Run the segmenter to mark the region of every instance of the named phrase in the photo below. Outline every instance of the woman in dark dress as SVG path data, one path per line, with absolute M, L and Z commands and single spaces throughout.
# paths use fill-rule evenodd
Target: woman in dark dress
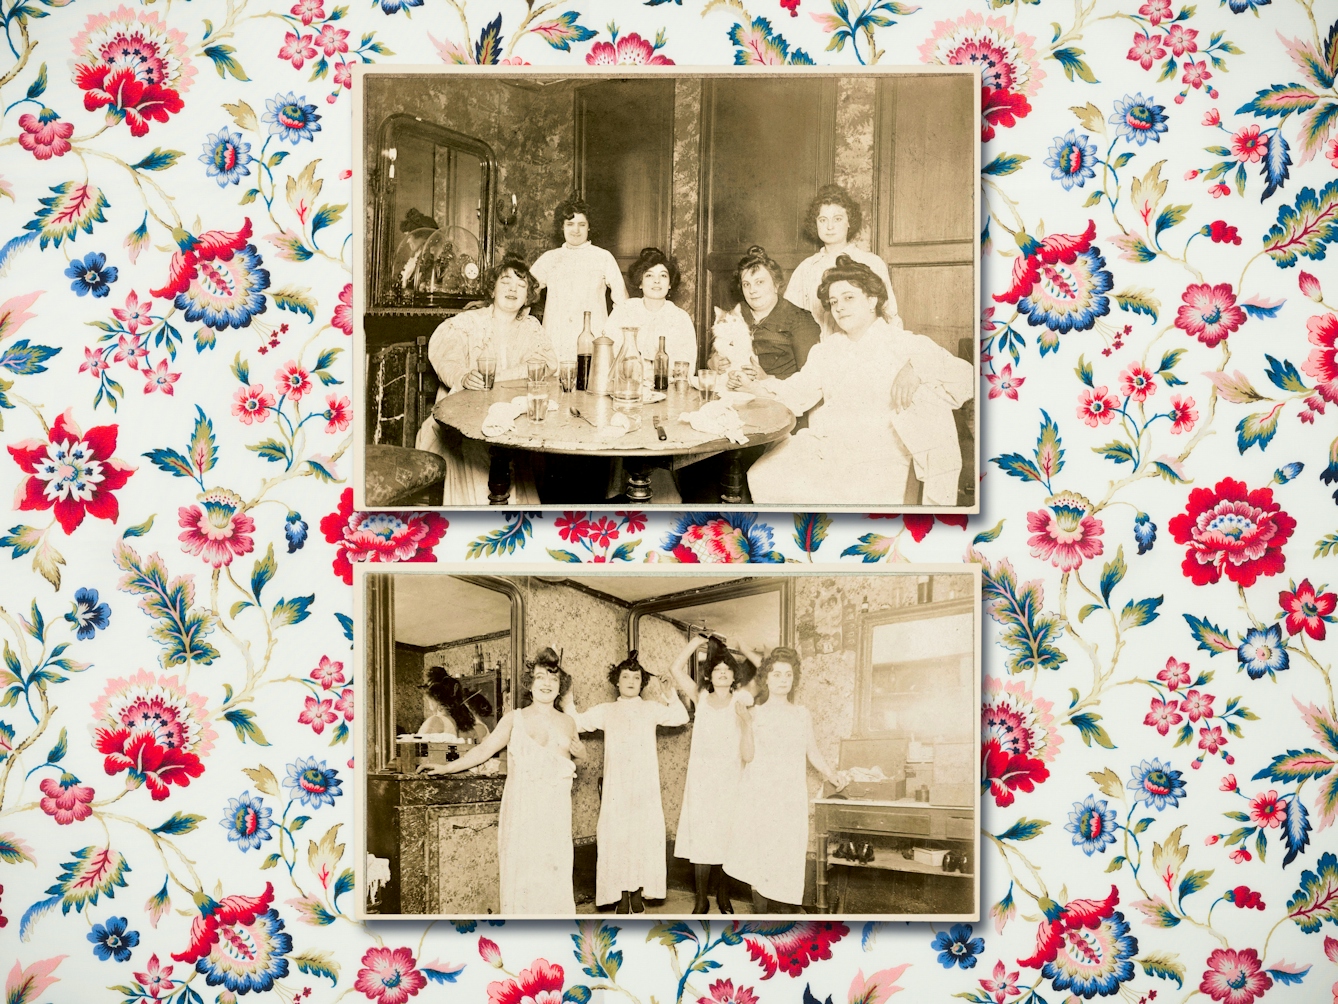
M 735 293 L 742 298 L 742 316 L 751 329 L 754 353 L 765 375 L 785 379 L 802 368 L 812 347 L 820 341 L 820 328 L 810 313 L 781 297 L 783 275 L 780 265 L 760 246 L 751 246 L 736 268 L 734 280 Z

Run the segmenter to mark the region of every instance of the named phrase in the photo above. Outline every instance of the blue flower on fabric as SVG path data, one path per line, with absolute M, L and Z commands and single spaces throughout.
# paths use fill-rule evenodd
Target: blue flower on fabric
M 325 761 L 318 761 L 313 757 L 298 759 L 287 767 L 287 776 L 282 784 L 293 791 L 293 796 L 309 807 L 318 808 L 324 805 L 333 805 L 336 797 L 342 794 L 342 782 L 338 777 L 336 768 L 326 768 Z
M 291 554 L 302 548 L 307 539 L 308 531 L 308 524 L 302 519 L 300 514 L 294 511 L 289 511 L 286 517 L 284 525 L 284 531 L 287 542 L 287 551 Z
M 1057 334 L 1092 329 L 1098 318 L 1110 313 L 1110 299 L 1106 294 L 1113 288 L 1113 277 L 1099 248 L 1092 245 L 1096 233 L 1095 220 L 1090 220 L 1082 235 L 1051 234 L 1039 240 L 1020 232 L 1016 238 L 1023 258 L 1013 266 L 1011 289 L 993 296 L 996 302 L 1015 304 L 1033 326 L 1043 326 Z M 1041 355 L 1058 348 L 1058 337 L 1041 334 Z
M 1131 769 L 1131 779 L 1126 786 L 1135 796 L 1135 803 L 1144 803 L 1158 810 L 1163 809 L 1167 804 L 1178 806 L 1180 797 L 1185 796 L 1187 790 L 1182 782 L 1182 772 L 1171 768 L 1169 763 L 1163 764 L 1158 758 L 1144 761 Z
M 305 103 L 305 96 L 298 97 L 290 91 L 287 95 L 279 95 L 266 101 L 267 111 L 262 118 L 269 126 L 269 133 L 279 137 L 280 141 L 286 140 L 295 145 L 305 139 L 314 140 L 314 132 L 321 131 L 320 118 L 315 105 Z
M 774 549 L 774 537 L 771 525 L 758 522 L 756 514 L 743 514 L 712 512 L 688 512 L 676 519 L 661 544 L 659 560 L 692 563 L 735 562 L 784 562 L 784 556 Z
M 1274 481 L 1280 485 L 1286 484 L 1298 477 L 1305 467 L 1304 463 L 1300 462 L 1294 462 L 1285 464 L 1274 472 Z
M 218 132 L 207 136 L 199 160 L 206 165 L 206 174 L 217 181 L 220 188 L 225 188 L 228 184 L 239 185 L 241 177 L 250 175 L 249 165 L 254 159 L 250 153 L 250 143 L 244 141 L 241 132 L 233 133 L 225 126 Z
M 243 852 L 259 848 L 262 842 L 272 839 L 272 809 L 263 805 L 263 799 L 258 796 L 253 797 L 245 790 L 240 797 L 228 800 L 224 818 L 219 822 L 227 831 L 228 840 L 238 844 Z
M 1073 834 L 1073 845 L 1081 847 L 1085 854 L 1089 856 L 1096 852 L 1104 852 L 1105 848 L 1115 842 L 1117 826 L 1115 810 L 1109 808 L 1106 800 L 1090 795 L 1081 802 L 1075 802 L 1069 814 L 1069 821 L 1063 828 Z
M 392 15 L 401 11 L 416 7 L 422 6 L 423 0 L 379 0 L 379 5 L 383 12 L 388 15 Z
M 104 603 L 99 603 L 99 595 L 96 589 L 80 588 L 75 591 L 73 609 L 64 615 L 65 620 L 76 627 L 76 637 L 80 640 L 88 640 L 94 637 L 96 631 L 105 629 L 109 625 L 110 608 Z
M 1258 17 L 1258 7 L 1271 5 L 1272 0 L 1222 0 L 1221 6 L 1227 6 L 1234 13 L 1238 14 L 1250 10 L 1254 11 Z
M 950 969 L 956 966 L 963 969 L 973 968 L 977 962 L 976 956 L 984 950 L 984 938 L 972 938 L 973 930 L 972 925 L 956 924 L 947 932 L 939 932 L 931 944 L 931 948 L 939 952 L 938 960 L 945 968 Z
M 1137 543 L 1137 553 L 1141 555 L 1151 550 L 1154 546 L 1157 534 L 1157 525 L 1151 521 L 1150 516 L 1145 512 L 1139 512 L 1135 518 L 1133 530 Z
M 1283 642 L 1280 624 L 1276 624 L 1263 628 L 1250 628 L 1237 650 L 1239 665 L 1246 671 L 1250 679 L 1259 679 L 1266 675 L 1272 677 L 1275 673 L 1289 669 L 1289 654 Z
M 95 924 L 92 929 L 86 936 L 87 940 L 93 943 L 93 952 L 100 960 L 107 961 L 113 959 L 117 962 L 125 962 L 131 958 L 131 949 L 138 945 L 140 937 L 138 931 L 128 930 L 128 920 L 123 917 L 109 917 L 104 924 Z
M 65 276 L 72 279 L 71 289 L 81 296 L 92 294 L 96 299 L 108 296 L 110 284 L 116 281 L 119 273 L 116 267 L 106 265 L 106 256 L 99 252 L 90 252 L 82 260 L 74 258 L 64 271 Z
M 1097 152 L 1096 146 L 1087 135 L 1078 136 L 1075 130 L 1071 129 L 1063 136 L 1055 139 L 1050 149 L 1050 156 L 1043 162 L 1052 169 L 1052 179 L 1059 180 L 1066 191 L 1076 186 L 1080 188 L 1084 186 L 1087 179 L 1094 177 Z
M 1154 103 L 1154 99 L 1139 93 L 1131 97 L 1127 95 L 1115 102 L 1114 111 L 1108 121 L 1117 126 L 1120 135 L 1128 141 L 1143 146 L 1149 139 L 1160 142 L 1160 134 L 1167 131 L 1165 107 Z

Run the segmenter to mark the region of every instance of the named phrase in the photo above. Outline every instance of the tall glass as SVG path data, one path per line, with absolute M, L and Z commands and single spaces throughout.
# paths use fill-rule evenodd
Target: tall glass
M 716 386 L 718 378 L 718 374 L 715 370 L 707 368 L 698 371 L 698 382 L 703 395 L 703 402 L 710 402 L 713 398 L 713 391 Z
M 562 360 L 559 364 L 559 383 L 562 393 L 570 393 L 575 389 L 577 372 L 577 360 Z
M 478 369 L 483 377 L 485 390 L 494 390 L 497 368 L 497 357 L 489 350 L 485 350 L 478 360 Z
M 527 416 L 531 422 L 543 422 L 547 417 L 549 398 L 549 386 L 545 380 L 530 380 L 527 385 Z
M 542 381 L 546 379 L 548 374 L 547 363 L 541 358 L 532 358 L 527 360 L 527 376 L 530 381 Z
M 691 369 L 690 371 L 691 363 L 684 360 L 672 361 L 672 381 L 674 390 L 678 392 L 682 392 L 687 390 Z

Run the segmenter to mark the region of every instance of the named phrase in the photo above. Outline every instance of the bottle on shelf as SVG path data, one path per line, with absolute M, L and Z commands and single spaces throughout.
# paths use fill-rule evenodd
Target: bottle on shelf
M 591 311 L 585 311 L 583 327 L 577 340 L 577 360 L 576 389 L 582 391 L 589 390 L 590 377 L 594 343 L 591 327 Z
M 658 347 L 654 360 L 654 390 L 667 393 L 669 384 L 670 361 L 666 347 L 666 336 L 660 335 Z

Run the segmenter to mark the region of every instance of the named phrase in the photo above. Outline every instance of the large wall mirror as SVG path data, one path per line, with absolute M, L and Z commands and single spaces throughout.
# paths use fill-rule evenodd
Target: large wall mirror
M 375 215 L 369 298 L 374 309 L 402 307 L 443 308 L 457 307 L 482 294 L 482 275 L 492 260 L 496 159 L 488 143 L 410 115 L 400 114 L 387 117 L 378 130 L 378 158 L 374 211 Z

